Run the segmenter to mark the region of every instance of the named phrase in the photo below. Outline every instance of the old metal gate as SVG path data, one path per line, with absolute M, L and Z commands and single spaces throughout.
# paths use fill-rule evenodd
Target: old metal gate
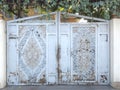
M 8 53 L 7 58 L 7 81 L 8 85 L 40 85 L 45 84 L 43 85 L 54 84 L 109 84 L 109 35 L 108 22 L 88 23 L 60 23 L 59 18 L 56 23 L 50 22 L 43 23 L 39 22 L 35 19 L 35 21 L 33 17 L 31 18 L 16 20 L 17 21 L 8 22 L 7 31 L 8 31 L 7 36 L 8 36 L 7 49 Z M 19 22 L 22 21 L 22 23 Z

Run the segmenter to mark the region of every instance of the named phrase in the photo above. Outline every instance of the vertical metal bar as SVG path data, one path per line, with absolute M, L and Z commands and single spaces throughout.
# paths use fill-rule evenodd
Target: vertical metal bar
M 92 27 L 95 27 L 95 40 L 96 38 L 95 43 L 95 82 L 99 81 L 98 80 L 98 74 L 97 76 L 98 72 L 98 26 L 100 25 L 97 24 Z M 92 22 L 91 24 L 93 25 Z
M 70 42 L 70 79 L 71 77 L 70 81 L 72 82 L 72 77 L 73 79 L 72 74 L 72 66 L 73 68 L 72 63 L 71 55 L 72 47 L 72 26 L 73 25 L 69 24 L 69 29 L 71 30 L 69 30 Z
M 7 31 L 6 29 L 7 35 L 6 33 L 7 37 L 6 35 L 7 41 L 6 45 L 7 44 L 6 48 L 7 48 L 6 52 L 7 50 L 6 55 L 7 53 L 6 64 L 6 79 L 7 79 L 6 83 L 8 84 L 8 63 L 9 65 L 8 60 L 8 56 L 9 52 L 8 54 L 9 50 L 8 51 L 9 43 L 9 38 L 8 40 L 9 36 L 8 38 L 9 33 L 8 35 L 9 31 L 8 29 L 9 27 L 9 23 L 5 23 L 7 24 L 7 29 L 6 27 Z
M 19 76 L 18 78 L 19 70 L 19 47 L 18 46 L 19 42 L 17 38 L 16 43 L 16 47 L 17 51 L 16 49 L 17 53 L 17 63 L 16 61 L 17 67 L 17 73 L 16 71 L 17 77 L 17 84 L 19 84 Z M 17 30 L 17 37 L 18 37 L 19 37 L 19 26 L 20 25 L 16 24 Z
M 60 13 L 59 10 L 56 14 L 56 19 L 57 31 L 57 72 L 58 84 L 61 82 L 59 82 L 60 74 L 60 60 L 59 62 L 60 58 L 59 60 L 60 47 L 59 37 L 60 31 Z
M 107 25 L 108 38 L 108 53 L 107 51 L 108 55 L 108 85 L 111 81 L 110 76 L 111 78 L 110 71 L 110 66 L 111 68 L 110 61 L 110 42 L 111 44 L 110 39 L 110 22 L 107 22 L 106 26 Z
M 49 25 L 48 24 L 44 25 L 46 26 L 46 79 L 47 83 L 46 83 L 48 86 L 48 32 L 47 34 Z

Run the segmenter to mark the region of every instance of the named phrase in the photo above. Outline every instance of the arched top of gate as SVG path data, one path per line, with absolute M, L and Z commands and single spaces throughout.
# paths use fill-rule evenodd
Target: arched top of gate
M 7 23 L 55 23 L 56 22 L 58 18 L 57 15 L 58 15 L 57 12 L 52 12 L 48 14 L 42 14 L 34 16 L 27 17 L 13 20 L 7 21 Z M 62 12 L 59 13 L 60 19 L 59 17 L 61 23 L 62 22 L 67 22 L 68 23 L 73 22 L 71 23 L 76 22 L 81 23 L 84 22 L 82 23 L 93 22 L 109 22 L 109 21 L 104 19 L 92 17 L 80 15 L 76 13 L 77 14 Z

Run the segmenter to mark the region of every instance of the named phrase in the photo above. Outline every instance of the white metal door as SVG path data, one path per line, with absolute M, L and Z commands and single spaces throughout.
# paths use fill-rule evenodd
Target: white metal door
M 47 83 L 46 78 L 46 31 L 47 25 L 34 24 L 34 25 L 30 23 L 26 23 L 28 24 L 14 24 L 10 26 L 9 25 L 8 38 L 8 44 L 9 42 L 8 49 L 8 69 L 7 73 L 8 83 L 10 85 L 36 85 L 43 84 Z M 13 63 L 15 64 L 12 64 Z

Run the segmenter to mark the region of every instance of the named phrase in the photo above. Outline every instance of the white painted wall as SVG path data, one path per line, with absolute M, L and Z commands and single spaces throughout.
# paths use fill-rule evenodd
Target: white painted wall
M 5 25 L 5 21 L 4 20 L 0 20 L 0 88 L 2 88 L 6 86 L 6 34 L 5 31 L 6 33 Z
M 120 87 L 120 19 L 119 19 L 115 18 L 117 19 L 113 19 L 110 21 L 110 25 L 111 33 L 110 31 L 111 35 L 111 43 L 110 41 L 111 49 L 111 56 L 110 54 L 111 58 L 111 85 L 114 87 Z

